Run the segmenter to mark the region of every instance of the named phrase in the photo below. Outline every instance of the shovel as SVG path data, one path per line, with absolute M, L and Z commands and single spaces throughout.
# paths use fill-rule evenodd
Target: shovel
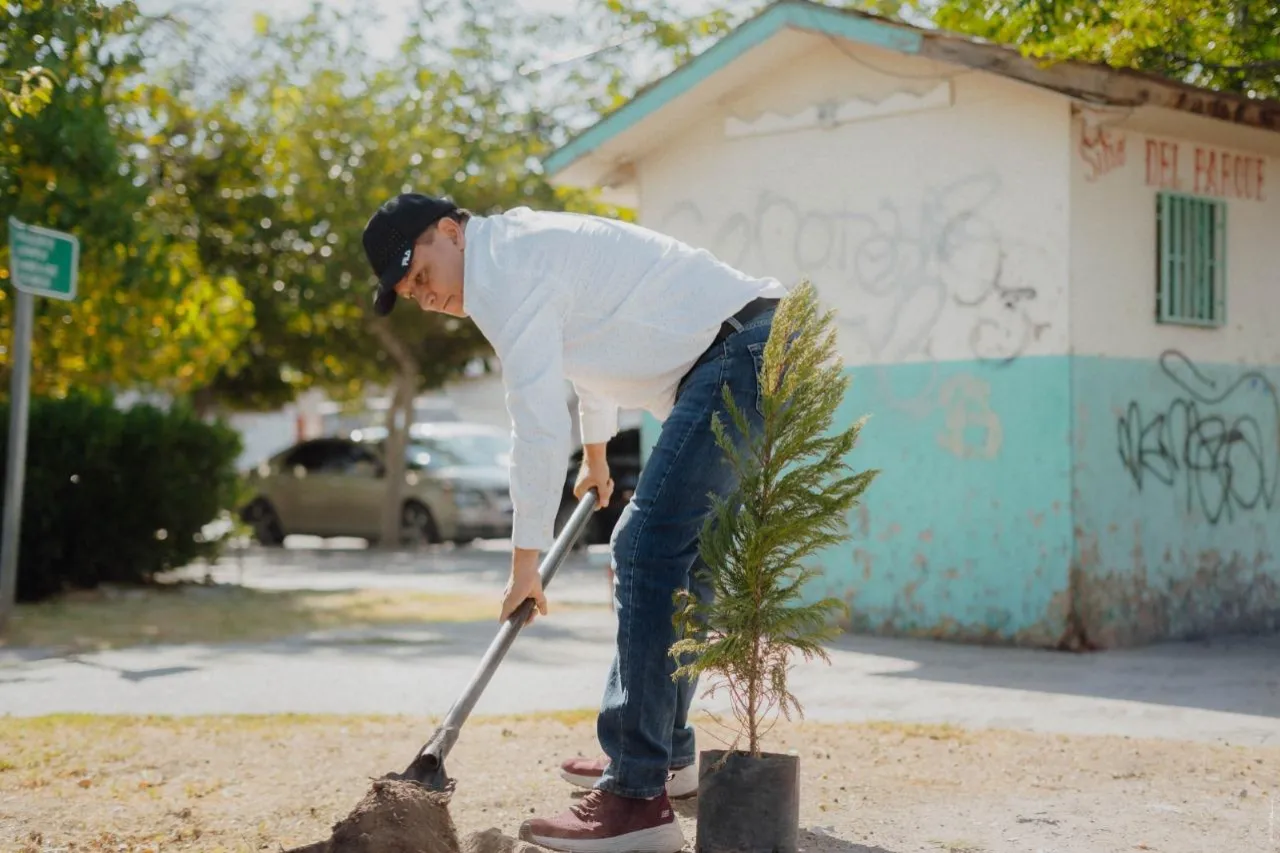
M 444 761 L 456 742 L 461 728 L 519 632 L 526 624 L 535 606 L 534 599 L 526 599 L 502 625 L 461 696 L 456 700 L 444 720 L 403 774 L 391 774 L 392 778 L 415 782 L 431 791 L 452 791 L 455 782 L 445 772 Z M 585 494 L 540 565 L 539 573 L 544 591 L 548 587 L 555 574 L 584 530 L 598 500 L 597 491 L 593 488 Z

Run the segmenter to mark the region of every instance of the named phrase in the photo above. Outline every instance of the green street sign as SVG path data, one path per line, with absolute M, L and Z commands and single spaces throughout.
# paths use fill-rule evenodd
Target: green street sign
M 79 249 L 78 239 L 70 234 L 23 223 L 9 216 L 10 273 L 15 288 L 30 294 L 64 300 L 74 300 L 76 295 Z
M 10 376 L 9 427 L 5 460 L 4 493 L 0 542 L 0 632 L 4 631 L 14 612 L 25 474 L 30 390 L 32 335 L 35 297 L 41 296 L 73 301 L 76 293 L 79 252 L 79 242 L 73 235 L 23 223 L 11 216 L 8 220 L 11 278 L 16 291 L 12 300 L 12 342 L 9 350 Z

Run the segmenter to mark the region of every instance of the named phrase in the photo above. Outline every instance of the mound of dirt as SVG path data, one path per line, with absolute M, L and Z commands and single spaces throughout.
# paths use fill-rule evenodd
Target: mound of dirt
M 504 835 L 494 827 L 483 832 L 473 833 L 464 840 L 462 847 L 462 853 L 544 853 L 545 848 L 514 839 Z
M 326 841 L 290 850 L 285 853 L 540 853 L 542 848 L 509 838 L 495 829 L 472 834 L 461 844 L 447 807 L 453 793 L 430 791 L 414 783 L 392 779 L 378 779 L 350 814 L 334 825 L 331 837 Z

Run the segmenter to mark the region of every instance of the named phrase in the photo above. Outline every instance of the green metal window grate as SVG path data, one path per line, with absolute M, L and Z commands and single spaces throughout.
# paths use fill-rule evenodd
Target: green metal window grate
M 1225 202 L 1170 193 L 1160 193 L 1157 197 L 1157 322 L 1164 323 L 1209 326 L 1219 326 L 1225 322 L 1226 258 L 1226 229 L 1227 207 Z

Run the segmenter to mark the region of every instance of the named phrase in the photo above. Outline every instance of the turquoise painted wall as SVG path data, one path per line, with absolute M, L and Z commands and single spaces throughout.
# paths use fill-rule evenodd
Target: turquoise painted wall
M 869 367 L 849 370 L 852 382 L 839 417 L 846 424 L 867 413 L 871 415 L 850 463 L 857 469 L 878 468 L 882 471 L 851 520 L 854 540 L 823 555 L 824 582 L 811 591 L 815 595 L 834 594 L 850 602 L 853 630 L 983 641 L 1052 645 L 1061 638 L 1066 626 L 1066 596 L 1072 547 L 1069 436 L 1069 376 L 1066 358 L 1030 357 L 1004 364 L 976 361 Z M 646 448 L 655 440 L 657 424 L 648 420 L 643 429 Z
M 1152 359 L 1075 358 L 1072 363 L 1074 504 L 1080 620 L 1088 639 L 1103 647 L 1231 633 L 1280 629 L 1280 389 L 1280 366 L 1250 367 L 1233 364 L 1196 364 L 1173 351 Z
M 840 421 L 871 415 L 850 464 L 883 471 L 850 521 L 854 540 L 821 556 L 824 577 L 812 595 L 834 594 L 850 602 L 854 631 L 1044 646 L 1072 639 L 1105 648 L 1240 632 L 1280 630 L 1280 368 L 1223 364 L 1193 364 L 1177 353 L 1145 360 L 1059 357 L 1024 358 L 1002 365 L 976 361 L 854 368 Z M 656 422 L 644 426 L 646 447 L 657 437 Z
M 1004 364 L 976 361 L 915 364 L 856 369 L 841 415 L 843 421 L 871 414 L 851 463 L 857 468 L 882 469 L 852 523 L 856 540 L 823 556 L 827 591 L 850 602 L 854 630 L 984 641 L 1048 644 L 1058 641 L 1065 628 L 1065 600 L 1071 549 L 1068 372 L 1065 358 L 1031 357 Z

